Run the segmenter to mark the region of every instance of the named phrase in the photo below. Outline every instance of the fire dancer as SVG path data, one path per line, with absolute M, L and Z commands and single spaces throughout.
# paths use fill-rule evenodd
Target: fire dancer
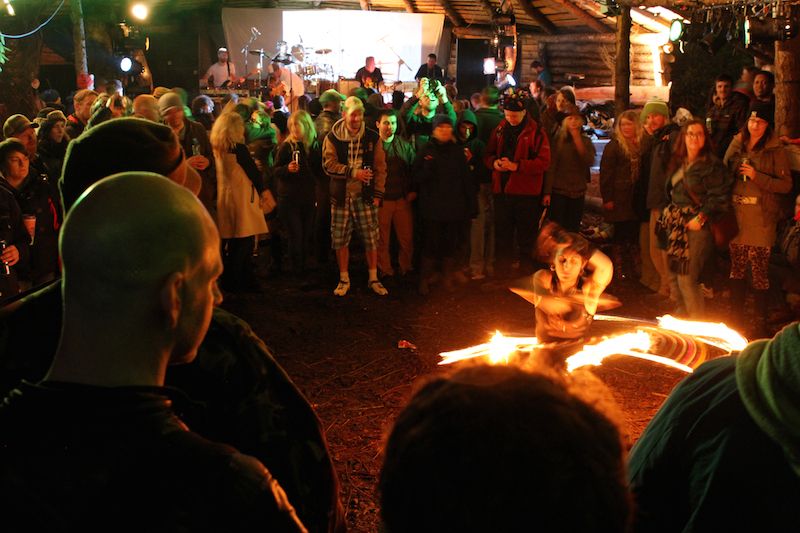
M 540 342 L 566 343 L 564 347 L 571 347 L 576 342 L 582 341 L 597 309 L 599 298 L 613 277 L 612 261 L 603 253 L 590 247 L 588 241 L 578 234 L 565 231 L 556 224 L 551 223 L 541 230 L 537 245 L 540 254 L 550 256 L 550 268 L 537 271 L 533 276 L 536 326 L 536 336 Z M 564 360 L 559 356 L 562 350 L 540 352 L 539 358 L 560 367 Z

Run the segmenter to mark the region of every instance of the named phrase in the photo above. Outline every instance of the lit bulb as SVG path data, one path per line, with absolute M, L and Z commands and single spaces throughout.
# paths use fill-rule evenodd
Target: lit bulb
M 149 13 L 148 7 L 144 4 L 140 3 L 137 3 L 132 6 L 131 11 L 132 15 L 139 20 L 144 20 L 148 17 Z

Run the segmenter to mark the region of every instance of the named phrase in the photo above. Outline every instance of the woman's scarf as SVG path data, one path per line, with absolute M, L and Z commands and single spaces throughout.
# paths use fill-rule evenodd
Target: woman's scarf
M 694 206 L 679 207 L 671 202 L 663 211 L 657 223 L 662 229 L 666 242 L 666 250 L 670 271 L 680 274 L 687 274 L 688 262 L 690 253 L 686 225 L 696 214 L 696 210 Z

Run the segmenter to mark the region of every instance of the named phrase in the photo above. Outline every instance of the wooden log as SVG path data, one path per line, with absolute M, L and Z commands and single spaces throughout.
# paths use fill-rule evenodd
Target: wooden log
M 449 0 L 437 0 L 438 4 L 441 6 L 448 18 L 455 27 L 462 27 L 466 25 L 464 20 L 456 9 L 452 5 Z
M 369 0 L 359 0 L 360 2 L 360 6 L 362 10 L 369 11 L 370 9 Z
M 573 3 L 572 0 L 551 0 L 555 3 L 561 6 L 574 16 L 584 24 L 595 31 L 602 34 L 609 33 L 613 31 L 599 20 L 588 13 L 578 6 Z
M 413 0 L 403 0 L 403 2 L 405 6 L 406 12 L 411 13 L 417 13 L 417 11 L 416 7 L 413 2 Z
M 615 111 L 617 115 L 628 109 L 630 102 L 630 34 L 632 25 L 632 21 L 630 11 L 630 6 L 624 6 L 621 13 L 617 18 L 616 45 L 616 65 L 614 82 L 615 86 Z
M 540 26 L 545 33 L 552 35 L 558 34 L 558 28 L 537 8 L 532 4 L 531 0 L 516 0 L 516 2 L 524 12 Z
M 88 64 L 82 4 L 81 0 L 70 0 L 70 16 L 73 28 L 73 36 L 74 64 L 76 79 L 79 75 L 88 73 Z
M 495 10 L 495 9 L 491 3 L 490 0 L 480 0 L 479 4 L 480 3 L 486 13 L 490 18 L 494 16 Z
M 776 42 L 775 49 L 775 59 L 776 81 L 775 91 L 776 103 L 775 115 L 776 131 L 780 131 L 783 126 L 786 133 L 794 138 L 800 137 L 800 37 L 796 37 L 790 41 Z

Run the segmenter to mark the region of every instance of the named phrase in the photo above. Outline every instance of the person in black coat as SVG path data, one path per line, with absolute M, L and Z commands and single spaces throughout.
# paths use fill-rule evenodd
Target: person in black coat
M 419 290 L 421 294 L 428 294 L 430 280 L 437 262 L 441 262 L 445 288 L 452 290 L 454 281 L 465 281 L 463 274 L 456 272 L 455 265 L 456 256 L 466 238 L 468 220 L 477 213 L 477 189 L 463 147 L 455 143 L 453 122 L 448 115 L 441 114 L 434 116 L 432 137 L 419 151 L 415 160 L 413 173 L 415 186 L 418 192 L 418 209 L 422 224 L 422 245 Z

